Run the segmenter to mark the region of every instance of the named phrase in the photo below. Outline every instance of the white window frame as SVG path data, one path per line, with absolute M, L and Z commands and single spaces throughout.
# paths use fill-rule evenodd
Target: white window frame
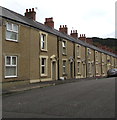
M 12 78 L 17 77 L 17 56 L 9 56 L 5 56 L 5 74 L 5 78 Z M 6 70 L 7 68 L 6 67 L 16 67 L 16 75 L 6 76 Z M 16 58 L 16 64 L 14 65 L 12 64 L 13 58 L 14 57 Z M 10 64 L 7 64 L 7 57 L 10 57 Z
M 91 55 L 91 49 L 89 48 L 87 48 L 87 54 L 90 55 Z
M 102 55 L 102 63 L 104 63 L 104 58 L 105 60 L 104 54 L 103 52 Z
M 63 74 L 66 74 L 66 65 L 67 67 L 66 63 L 67 65 L 67 60 L 62 60 L 62 62 Z M 65 65 L 63 64 L 65 61 Z M 65 69 L 65 73 L 64 71 Z
M 97 63 L 98 61 L 99 57 L 98 59 L 99 55 L 98 57 L 98 51 L 95 51 L 95 58 Z
M 78 75 L 81 74 L 81 61 L 77 61 L 77 73 Z
M 43 76 L 47 76 L 48 72 L 48 56 L 40 56 L 40 75 Z M 46 61 L 45 60 L 45 65 L 42 65 L 42 61 L 43 57 Z M 45 73 L 42 73 L 42 67 L 45 67 Z
M 77 58 L 80 58 L 81 56 L 81 47 L 82 46 L 78 45 L 76 47 Z
M 91 74 L 91 67 L 92 69 L 91 65 L 91 61 L 89 61 L 88 64 L 87 68 L 88 66 L 88 73 Z
M 19 29 L 19 26 L 16 24 L 9 22 L 7 22 L 6 25 L 6 40 L 17 42 L 18 42 Z M 11 39 L 7 38 L 7 31 L 10 32 L 17 34 L 17 39 L 15 40 L 16 39 Z M 13 30 L 14 25 L 18 26 L 17 27 L 17 30 L 15 30 L 17 31 Z M 11 24 L 11 29 L 8 28 L 8 24 Z
M 47 36 L 49 35 L 47 33 L 44 33 L 44 32 L 40 32 L 40 49 L 41 49 L 41 51 L 44 51 L 47 52 Z M 44 48 L 42 48 L 42 44 L 44 43 Z M 44 36 L 44 37 L 43 37 Z M 44 39 L 43 39 L 44 38 Z
M 62 53 L 63 55 L 67 55 L 67 42 L 68 41 L 64 40 L 62 42 Z

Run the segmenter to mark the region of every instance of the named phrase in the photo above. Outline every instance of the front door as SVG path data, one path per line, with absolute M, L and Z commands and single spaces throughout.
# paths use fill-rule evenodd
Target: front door
M 83 64 L 83 68 L 82 72 L 83 74 L 83 78 L 85 78 L 85 73 L 86 75 L 85 70 L 86 72 L 85 68 L 85 64 Z
M 56 80 L 56 62 L 54 60 L 52 63 L 52 80 Z
M 71 62 L 70 65 L 70 77 L 73 78 L 73 62 Z

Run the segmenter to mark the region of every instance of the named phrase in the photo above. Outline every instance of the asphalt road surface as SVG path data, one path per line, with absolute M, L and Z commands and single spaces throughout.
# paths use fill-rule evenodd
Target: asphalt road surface
M 15 94 L 4 96 L 3 97 L 3 118 L 115 118 L 115 78 L 107 78 L 103 79 L 82 81 L 64 84 L 57 85 L 44 88 L 35 89 Z

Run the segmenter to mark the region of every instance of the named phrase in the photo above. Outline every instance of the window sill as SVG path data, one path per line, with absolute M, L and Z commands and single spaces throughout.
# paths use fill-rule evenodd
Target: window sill
M 81 75 L 81 73 L 77 73 L 77 75 Z
M 67 54 L 63 53 L 62 54 L 63 56 L 67 56 Z
M 80 59 L 82 57 L 78 56 L 76 57 Z
M 47 77 L 47 74 L 41 74 L 41 77 Z
M 5 78 L 17 78 L 19 76 L 5 76 Z
M 41 52 L 47 52 L 48 50 L 41 49 Z
M 8 39 L 5 40 L 8 41 L 19 43 L 18 42 L 18 40 Z
M 63 73 L 63 76 L 67 76 L 67 74 L 65 73 Z

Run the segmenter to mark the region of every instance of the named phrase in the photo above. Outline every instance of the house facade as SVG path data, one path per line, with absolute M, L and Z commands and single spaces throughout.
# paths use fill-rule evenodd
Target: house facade
M 87 43 L 83 41 L 86 36 L 82 35 L 78 38 L 77 30 L 71 31 L 71 35 L 68 35 L 68 29 L 67 25 L 60 25 L 59 30 L 54 29 L 54 23 L 53 18 L 46 18 L 44 24 L 40 23 L 36 21 L 36 12 L 32 9 L 27 9 L 24 16 L 2 7 L 1 6 L 2 12 L 0 16 L 0 36 L 1 40 L 0 41 L 0 46 L 0 66 L 1 72 L 0 74 L 2 82 L 17 81 L 26 81 L 30 83 L 45 81 L 49 81 L 63 79 L 68 79 L 94 77 L 103 77 L 107 75 L 107 70 L 111 68 L 117 68 L 117 56 L 113 53 L 103 50 Z

